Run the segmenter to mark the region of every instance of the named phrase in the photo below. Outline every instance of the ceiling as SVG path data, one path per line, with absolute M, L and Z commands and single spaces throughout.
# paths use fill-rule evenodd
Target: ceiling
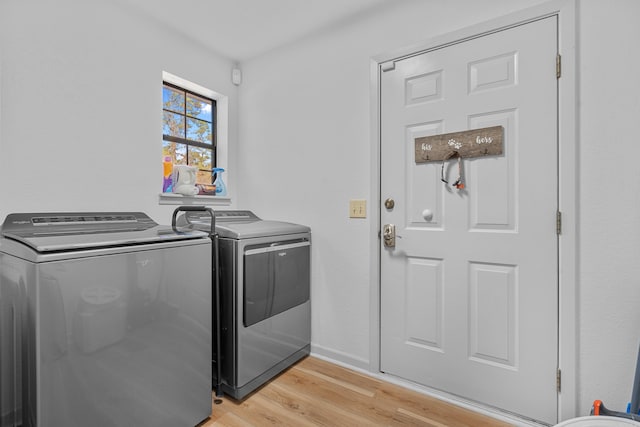
M 339 24 L 345 23 L 361 14 L 399 0 L 183 0 L 179 2 L 172 0 L 121 0 L 121 3 L 181 33 L 187 37 L 226 57 L 238 62 L 242 62 L 296 40 Z

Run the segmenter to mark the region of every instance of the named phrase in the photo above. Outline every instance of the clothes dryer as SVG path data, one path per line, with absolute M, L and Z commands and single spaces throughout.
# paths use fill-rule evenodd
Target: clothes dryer
M 225 393 L 237 399 L 242 399 L 282 371 L 310 353 L 310 264 L 311 230 L 307 226 L 279 221 L 263 220 L 250 211 L 242 210 L 216 211 L 214 228 L 219 240 L 220 288 L 220 327 L 221 349 L 219 357 L 215 355 L 213 362 L 214 383 L 219 384 Z M 212 228 L 210 214 L 194 211 L 188 211 L 178 218 L 177 225 L 206 231 Z M 219 368 L 221 375 L 220 381 L 216 376 Z

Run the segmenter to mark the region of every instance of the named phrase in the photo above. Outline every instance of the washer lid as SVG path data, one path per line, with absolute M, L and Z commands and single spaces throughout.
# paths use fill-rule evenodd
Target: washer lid
M 7 216 L 0 231 L 4 238 L 14 240 L 30 247 L 39 253 L 48 252 L 76 250 L 103 247 L 123 246 L 127 245 L 182 240 L 206 237 L 208 234 L 198 231 L 176 231 L 168 226 L 160 226 L 144 213 L 94 213 L 14 213 Z

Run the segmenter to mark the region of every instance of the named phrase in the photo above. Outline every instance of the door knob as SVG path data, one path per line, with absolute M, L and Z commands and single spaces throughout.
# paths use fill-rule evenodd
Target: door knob
M 391 209 L 393 209 L 395 205 L 395 203 L 394 199 L 390 198 L 387 198 L 384 203 L 385 207 L 390 210 Z

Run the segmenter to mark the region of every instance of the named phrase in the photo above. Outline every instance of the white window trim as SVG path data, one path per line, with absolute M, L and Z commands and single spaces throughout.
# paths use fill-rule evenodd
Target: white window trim
M 187 196 L 175 193 L 159 193 L 160 198 L 159 203 L 161 205 L 198 205 L 227 206 L 231 205 L 231 198 L 227 197 L 203 195 Z
M 167 72 L 163 70 L 162 75 L 163 82 L 167 82 L 216 101 L 216 122 L 215 126 L 216 130 L 216 167 L 220 167 L 227 170 L 228 160 L 228 103 L 229 105 L 228 96 L 224 95 L 199 85 Z M 159 204 L 178 205 L 186 204 L 201 205 L 231 205 L 231 197 L 210 196 L 202 195 L 188 196 L 172 193 L 159 193 Z M 228 190 L 228 182 L 225 182 Z

